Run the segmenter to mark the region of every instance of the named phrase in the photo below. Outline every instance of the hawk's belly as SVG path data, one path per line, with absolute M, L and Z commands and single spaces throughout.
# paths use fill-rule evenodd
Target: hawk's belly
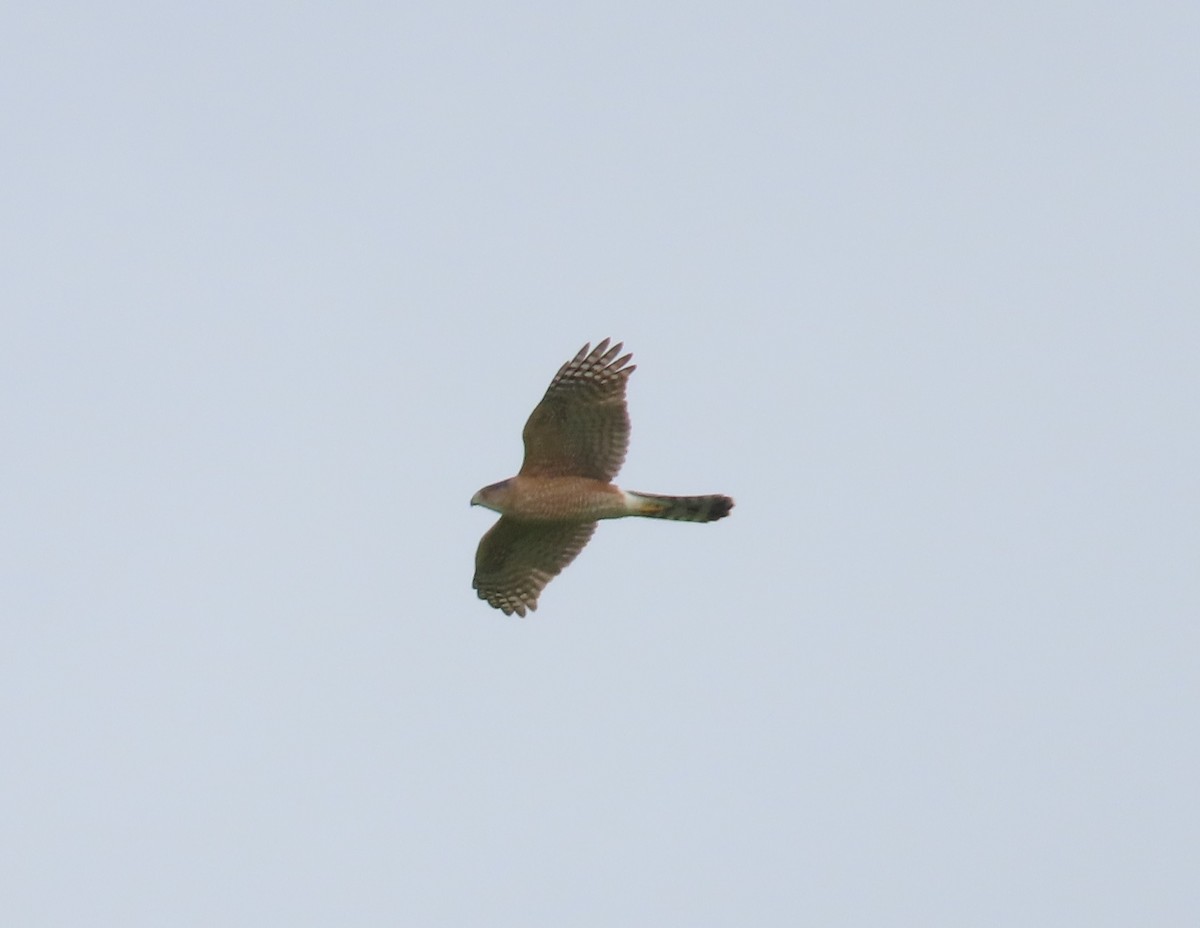
M 584 477 L 552 477 L 518 476 L 510 479 L 503 500 L 503 513 L 517 519 L 545 521 L 591 522 L 601 519 L 621 517 L 628 514 L 625 494 L 612 484 Z

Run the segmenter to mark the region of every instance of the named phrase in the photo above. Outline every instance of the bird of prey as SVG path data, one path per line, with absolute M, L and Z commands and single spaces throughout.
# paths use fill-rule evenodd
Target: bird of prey
M 470 501 L 502 514 L 478 545 L 473 585 L 480 598 L 509 615 L 536 609 L 542 588 L 574 559 L 590 539 L 599 520 L 634 516 L 696 522 L 716 521 L 728 515 L 735 502 L 725 495 L 668 496 L 623 490 L 612 483 L 626 456 L 630 430 L 625 394 L 627 381 L 635 367 L 629 364 L 631 353 L 620 357 L 621 342 L 610 347 L 607 337 L 591 351 L 588 343 L 560 369 L 524 427 L 525 458 L 518 475 L 480 489 Z

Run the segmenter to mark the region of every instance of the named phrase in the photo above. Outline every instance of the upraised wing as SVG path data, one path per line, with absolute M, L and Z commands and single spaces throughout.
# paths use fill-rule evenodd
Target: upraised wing
M 575 357 L 560 368 L 539 405 L 533 411 L 524 427 L 525 460 L 519 473 L 523 476 L 583 476 L 607 482 L 612 480 L 623 463 L 629 443 L 630 426 L 625 397 L 626 383 L 635 366 L 626 366 L 632 355 L 628 354 L 618 358 L 623 343 L 610 347 L 607 337 L 592 350 L 587 343 Z

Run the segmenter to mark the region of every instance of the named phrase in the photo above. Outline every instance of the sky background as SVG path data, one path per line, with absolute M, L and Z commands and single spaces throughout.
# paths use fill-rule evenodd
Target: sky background
M 1200 65 L 1200 7 L 1182 3 L 217 3 L 197 4 L 15 4 L 0 14 L 0 295 L 0 922 L 12 926 L 1194 925 L 1200 923 L 1200 429 Z M 738 500 L 731 519 L 707 526 L 641 520 L 607 523 L 524 621 L 490 610 L 471 590 L 474 547 L 495 516 L 467 505 L 474 491 L 519 469 L 521 426 L 561 363 L 606 335 L 633 350 L 631 450 L 620 483 L 646 492 L 725 492 Z

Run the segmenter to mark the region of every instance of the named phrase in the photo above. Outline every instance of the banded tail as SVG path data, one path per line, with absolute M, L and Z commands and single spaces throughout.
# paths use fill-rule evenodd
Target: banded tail
M 723 518 L 729 514 L 735 502 L 725 495 L 671 496 L 625 491 L 631 514 L 645 517 L 698 522 L 709 522 Z

